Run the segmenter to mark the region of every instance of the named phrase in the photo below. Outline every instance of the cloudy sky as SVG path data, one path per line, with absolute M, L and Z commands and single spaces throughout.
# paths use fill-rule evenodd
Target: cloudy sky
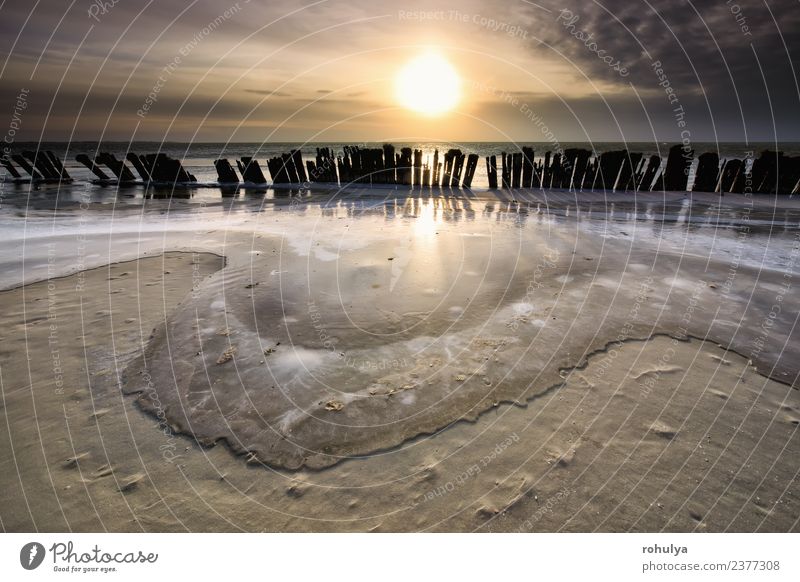
M 1 52 L 0 115 L 15 123 L 15 140 L 117 140 L 280 141 L 363 140 L 542 141 L 549 131 L 559 141 L 708 141 L 800 141 L 800 92 L 794 64 L 800 54 L 800 3 L 796 0 L 685 1 L 681 0 L 524 1 L 242 0 L 168 2 L 164 0 L 82 0 L 64 1 L 4 0 L 0 5 Z M 395 97 L 394 80 L 402 65 L 420 53 L 433 50 L 447 58 L 462 79 L 462 97 L 456 109 L 435 118 L 408 111 Z M 24 94 L 24 113 L 17 96 Z

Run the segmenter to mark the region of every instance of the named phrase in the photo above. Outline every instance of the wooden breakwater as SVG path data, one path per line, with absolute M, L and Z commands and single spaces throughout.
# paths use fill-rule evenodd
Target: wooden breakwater
M 44 183 L 71 183 L 72 179 L 59 158 L 51 151 L 36 151 L 24 150 L 19 154 L 0 155 L 0 163 L 8 173 L 12 180 L 16 181 Z M 28 179 L 23 176 L 14 164 L 28 175 Z
M 96 182 L 103 183 L 114 181 L 120 184 L 133 184 L 139 182 L 148 183 L 177 184 L 190 184 L 198 182 L 195 177 L 184 169 L 181 162 L 163 153 L 140 155 L 134 152 L 128 152 L 123 161 L 111 153 L 101 152 L 92 159 L 86 154 L 78 154 L 75 159 L 89 169 L 96 177 Z M 139 180 L 125 163 L 127 159 L 139 175 Z M 114 178 L 109 177 L 102 169 L 102 165 L 112 172 Z
M 785 156 L 782 152 L 764 151 L 756 159 L 737 158 L 721 159 L 715 151 L 698 156 L 693 181 L 689 183 L 695 153 L 682 145 L 673 145 L 664 160 L 659 156 L 620 150 L 597 153 L 587 149 L 573 148 L 555 152 L 547 151 L 538 159 L 532 147 L 524 146 L 519 151 L 495 153 L 484 158 L 489 189 L 563 189 L 573 191 L 615 191 L 620 192 L 685 191 L 732 193 L 794 194 L 800 192 L 800 157 Z M 298 148 L 267 159 L 264 169 L 255 156 L 243 156 L 232 164 L 225 158 L 214 160 L 219 186 L 265 186 L 272 185 L 305 188 L 318 184 L 341 186 L 358 185 L 391 185 L 415 188 L 471 189 L 480 159 L 478 155 L 453 148 L 424 155 L 422 150 L 385 144 L 380 147 L 343 146 L 339 153 L 328 147 L 317 148 L 314 158 L 305 160 Z M 107 152 L 100 152 L 92 158 L 80 153 L 75 159 L 91 171 L 97 184 L 146 184 L 181 186 L 197 185 L 197 179 L 183 167 L 182 162 L 162 153 L 141 155 L 129 151 L 123 160 Z M 18 154 L 0 156 L 0 163 L 14 180 L 57 183 L 73 181 L 58 158 L 53 152 L 24 151 Z
M 745 159 L 720 159 L 716 152 L 700 154 L 690 189 L 689 178 L 695 152 L 680 145 L 673 145 L 666 158 L 623 150 L 595 153 L 587 149 L 573 148 L 557 152 L 546 151 L 538 160 L 532 148 L 525 146 L 518 152 L 503 152 L 485 157 L 488 188 L 493 189 L 563 189 L 578 191 L 692 191 L 727 193 L 759 193 L 788 194 L 797 193 L 800 185 L 800 157 L 788 157 L 779 152 L 765 151 L 749 165 Z M 379 149 L 347 145 L 338 153 L 327 147 L 317 148 L 314 159 L 305 160 L 298 149 L 267 159 L 267 167 L 274 185 L 308 187 L 313 184 L 346 185 L 397 185 L 415 188 L 472 188 L 480 156 L 454 148 L 424 156 L 422 150 L 403 147 L 398 151 L 393 144 L 384 144 Z M 254 157 L 244 157 L 235 161 L 242 179 L 227 159 L 219 159 L 214 162 L 220 184 L 267 184 L 267 179 Z

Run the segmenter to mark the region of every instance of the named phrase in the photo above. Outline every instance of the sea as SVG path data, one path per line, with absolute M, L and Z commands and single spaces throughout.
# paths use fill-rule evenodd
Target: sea
M 14 143 L 9 148 L 11 154 L 25 150 L 51 150 L 61 159 L 74 182 L 70 185 L 57 185 L 58 195 L 68 199 L 74 196 L 70 193 L 77 188 L 99 188 L 94 198 L 114 197 L 118 194 L 135 199 L 147 196 L 142 187 L 123 188 L 94 186 L 89 183 L 94 177 L 89 170 L 75 160 L 77 154 L 86 154 L 92 157 L 101 151 L 113 153 L 118 159 L 124 159 L 128 151 L 141 154 L 161 152 L 181 160 L 185 168 L 198 179 L 198 189 L 190 189 L 188 199 L 206 201 L 221 196 L 220 188 L 210 187 L 218 178 L 212 161 L 225 157 L 235 166 L 235 160 L 244 156 L 256 158 L 269 179 L 265 160 L 297 148 L 301 151 L 304 160 L 314 159 L 317 148 L 327 147 L 340 155 L 344 146 L 381 147 L 382 142 L 322 142 L 308 143 L 286 142 L 210 143 L 154 142 L 150 141 L 124 142 L 73 141 L 69 142 Z M 441 153 L 450 148 L 460 148 L 465 154 L 474 153 L 481 157 L 474 177 L 472 189 L 477 191 L 489 189 L 484 156 L 521 151 L 522 146 L 532 147 L 537 161 L 543 159 L 546 152 L 577 148 L 587 149 L 597 154 L 607 151 L 626 149 L 649 156 L 654 154 L 662 157 L 662 168 L 666 161 L 667 152 L 674 143 L 666 142 L 560 142 L 442 142 L 392 142 L 398 152 L 403 147 L 423 150 L 423 162 L 430 162 L 436 149 Z M 688 177 L 691 185 L 699 154 L 706 152 L 717 152 L 721 160 L 736 158 L 751 160 L 765 150 L 780 151 L 789 156 L 800 156 L 800 142 L 753 142 L 748 144 L 731 142 L 698 142 L 690 144 L 696 156 Z M 11 185 L 5 170 L 0 168 L 2 198 L 8 200 L 38 192 L 53 196 L 53 186 Z

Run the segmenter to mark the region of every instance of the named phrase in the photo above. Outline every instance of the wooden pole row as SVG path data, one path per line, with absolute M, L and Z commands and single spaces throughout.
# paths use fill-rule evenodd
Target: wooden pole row
M 197 182 L 195 176 L 185 170 L 179 160 L 174 159 L 163 153 L 140 155 L 134 152 L 128 152 L 125 159 L 131 163 L 143 182 L 171 184 Z M 135 176 L 127 166 L 124 160 L 117 159 L 115 155 L 108 152 L 100 152 L 93 161 L 87 154 L 78 154 L 75 159 L 90 170 L 100 182 L 109 182 L 113 180 L 102 170 L 101 165 L 107 167 L 114 175 L 118 183 L 133 183 L 137 181 Z
M 8 172 L 14 180 L 24 180 L 23 175 L 14 167 L 15 162 L 33 181 L 55 183 L 71 182 L 72 179 L 59 158 L 51 151 L 38 151 L 25 150 L 20 154 L 0 155 L 0 163 Z
M 569 149 L 561 153 L 546 152 L 543 160 L 536 162 L 532 148 L 524 146 L 519 154 L 501 153 L 500 188 L 561 188 L 575 190 L 652 191 L 686 191 L 689 187 L 689 177 L 694 155 L 694 151 L 679 144 L 670 148 L 665 166 L 662 172 L 662 159 L 655 154 L 646 159 L 643 154 L 624 150 L 605 152 L 593 157 L 589 150 Z M 748 168 L 745 160 L 734 159 L 721 161 L 717 152 L 700 154 L 691 191 L 789 194 L 800 193 L 800 156 L 790 157 L 780 152 L 765 151 Z M 496 156 L 486 156 L 489 189 L 498 188 L 498 174 Z
M 380 148 L 366 148 L 350 145 L 344 145 L 342 155 L 337 156 L 328 148 L 318 148 L 315 161 L 307 160 L 304 164 L 301 152 L 297 150 L 267 159 L 267 164 L 273 184 L 333 183 L 345 185 L 350 184 L 396 184 L 419 187 L 471 187 L 479 158 L 476 154 L 466 155 L 458 149 L 451 149 L 446 152 L 441 163 L 438 149 L 434 151 L 433 160 L 423 157 L 423 151 L 404 147 L 397 153 L 393 145 L 385 144 Z M 244 157 L 236 163 L 245 183 L 266 184 L 266 179 L 261 171 L 257 161 L 249 157 Z M 214 164 L 220 184 L 239 183 L 236 171 L 226 159 L 216 159 Z
M 689 187 L 690 170 L 695 155 L 692 149 L 679 144 L 670 147 L 665 165 L 660 157 L 622 150 L 604 152 L 597 155 L 587 149 L 571 148 L 561 152 L 547 152 L 537 161 L 532 147 L 523 146 L 519 152 L 501 152 L 499 169 L 497 155 L 485 157 L 488 185 L 490 189 L 524 188 L 621 191 L 686 191 Z M 378 149 L 347 145 L 339 156 L 329 147 L 317 148 L 315 160 L 304 161 L 300 150 L 296 149 L 268 159 L 266 164 L 274 184 L 332 183 L 337 184 L 395 184 L 418 187 L 471 188 L 479 159 L 476 154 L 465 155 L 460 149 L 450 148 L 442 156 L 437 148 L 432 156 L 424 156 L 422 150 L 403 147 L 398 153 L 392 144 L 385 144 Z M 711 192 L 792 194 L 800 192 L 800 156 L 786 156 L 782 152 L 764 151 L 751 163 L 746 159 L 721 159 L 715 151 L 699 155 L 691 191 Z M 197 179 L 184 169 L 181 162 L 162 153 L 141 155 L 130 151 L 122 161 L 109 152 L 101 152 L 93 159 L 81 153 L 75 159 L 90 170 L 99 181 L 137 182 L 136 178 L 125 162 L 130 163 L 145 183 L 194 183 Z M 26 151 L 20 153 L 0 156 L 0 164 L 15 181 L 24 179 L 18 167 L 34 181 L 66 182 L 72 180 L 60 159 L 51 151 Z M 237 169 L 246 183 L 267 184 L 267 179 L 257 160 L 250 156 L 236 160 L 236 169 L 225 159 L 213 160 L 220 184 L 239 184 Z M 112 179 L 102 168 L 107 168 L 114 174 Z

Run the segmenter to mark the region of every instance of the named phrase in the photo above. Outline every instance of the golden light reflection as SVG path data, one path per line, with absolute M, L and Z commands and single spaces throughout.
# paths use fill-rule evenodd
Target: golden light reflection
M 416 210 L 416 218 L 413 224 L 413 231 L 416 237 L 422 238 L 423 237 L 428 238 L 436 236 L 436 232 L 439 227 L 442 219 L 437 211 L 435 200 L 420 200 Z

